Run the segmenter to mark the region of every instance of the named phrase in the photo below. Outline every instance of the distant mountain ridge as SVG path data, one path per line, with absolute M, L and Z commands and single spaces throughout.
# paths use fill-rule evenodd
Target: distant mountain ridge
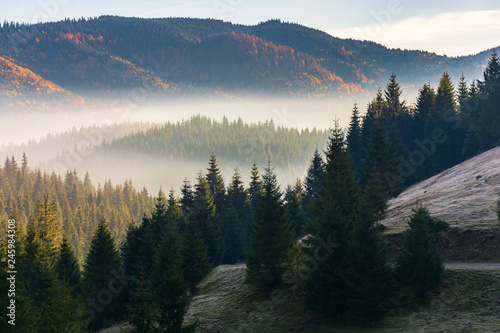
M 0 102 L 10 107 L 19 106 L 30 108 L 36 108 L 41 107 L 48 108 L 55 107 L 54 102 L 57 104 L 62 102 L 75 106 L 79 105 L 83 106 L 84 102 L 83 98 L 68 91 L 50 81 L 44 79 L 30 70 L 19 66 L 10 58 L 0 57 Z M 43 96 L 42 104 L 37 104 L 38 96 Z
M 364 95 L 384 86 L 390 73 L 396 73 L 403 88 L 416 90 L 425 82 L 436 83 L 443 71 L 448 71 L 453 79 L 463 73 L 468 80 L 480 78 L 490 54 L 490 50 L 472 56 L 452 58 L 427 52 L 390 49 L 372 42 L 336 38 L 324 32 L 295 24 L 272 20 L 253 26 L 238 25 L 219 20 L 178 18 L 150 19 L 103 16 L 95 19 L 69 20 L 25 26 L 15 23 L 4 23 L 0 30 L 0 55 L 62 89 L 85 98 L 96 96 L 103 98 L 116 97 L 125 91 L 144 90 L 161 97 L 196 93 L 220 94 L 259 93 L 282 96 L 306 96 L 311 97 Z M 9 76 L 2 75 L 1 81 L 9 81 Z M 4 86 L 13 84 L 3 82 Z

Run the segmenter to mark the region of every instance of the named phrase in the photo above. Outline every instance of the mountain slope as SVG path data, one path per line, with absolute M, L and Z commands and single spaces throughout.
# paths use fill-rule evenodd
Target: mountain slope
M 446 70 L 456 81 L 463 72 L 468 80 L 481 78 L 486 63 L 491 54 L 491 50 L 485 51 L 473 56 L 457 57 L 449 57 L 425 51 L 392 49 L 373 42 L 338 38 L 318 30 L 291 23 L 284 23 L 278 20 L 271 20 L 250 28 L 255 35 L 278 44 L 290 46 L 301 52 L 306 52 L 321 60 L 320 64 L 329 70 L 334 72 L 349 82 L 366 83 L 374 87 L 384 87 L 388 77 L 391 73 L 396 73 L 401 84 L 408 90 L 413 92 L 425 82 L 437 84 L 440 75 Z
M 226 265 L 215 267 L 200 284 L 201 290 L 193 297 L 185 320 L 186 324 L 198 321 L 197 333 L 262 332 L 276 333 L 289 332 L 314 333 L 320 332 L 325 333 L 368 332 L 373 333 L 406 332 L 445 333 L 466 332 L 498 332 L 500 328 L 498 317 L 500 293 L 496 287 L 500 282 L 500 272 L 496 270 L 446 269 L 440 292 L 435 293 L 426 305 L 418 307 L 411 303 L 407 293 L 397 295 L 388 303 L 384 317 L 378 322 L 367 323 L 359 320 L 336 320 L 309 312 L 303 305 L 303 292 L 294 289 L 296 285 L 285 283 L 285 287 L 271 291 L 261 292 L 253 290 L 243 283 L 245 275 L 245 265 Z M 119 333 L 128 328 L 127 322 L 99 331 L 103 333 Z
M 500 225 L 495 211 L 500 192 L 500 146 L 475 157 L 411 187 L 389 202 L 387 217 L 381 223 L 387 227 L 384 237 L 388 244 L 390 260 L 395 260 L 402 248 L 403 232 L 407 227 L 408 217 L 412 214 L 412 210 L 420 205 L 428 209 L 433 218 L 449 223 L 449 227 L 437 233 L 434 239 L 444 259 L 448 261 L 483 262 L 498 262 L 500 258 Z
M 259 124 L 246 124 L 240 119 L 229 122 L 226 118 L 221 122 L 202 116 L 194 116 L 188 120 L 177 123 L 168 123 L 152 126 L 146 130 L 135 132 L 94 147 L 67 147 L 65 152 L 38 165 L 44 170 L 57 172 L 61 165 L 71 167 L 83 175 L 87 170 L 93 175 L 112 175 L 113 183 L 121 183 L 126 180 L 133 179 L 134 183 L 147 186 L 153 193 L 160 185 L 166 188 L 180 188 L 184 177 L 194 178 L 198 170 L 205 166 L 211 153 L 215 154 L 224 179 L 229 179 L 237 166 L 245 177 L 254 162 L 263 168 L 270 158 L 282 184 L 292 183 L 303 174 L 307 167 L 310 157 L 316 149 L 323 149 L 329 132 L 321 130 L 299 130 L 292 128 L 276 127 L 273 121 Z M 76 166 L 69 163 L 75 154 L 83 157 Z M 148 172 L 144 172 L 144 165 L 148 165 Z M 104 181 L 105 177 L 93 181 Z
M 146 88 L 162 96 L 180 92 L 188 93 L 204 91 L 213 94 L 217 89 L 227 93 L 256 92 L 274 95 L 325 96 L 350 96 L 372 92 L 384 86 L 390 73 L 396 73 L 403 88 L 411 95 L 425 82 L 436 83 L 443 71 L 448 70 L 455 81 L 462 72 L 469 81 L 481 77 L 489 51 L 473 56 L 452 58 L 427 52 L 390 49 L 372 42 L 336 38 L 321 31 L 295 24 L 272 20 L 252 26 L 238 25 L 219 20 L 171 18 L 149 19 L 104 16 L 94 19 L 71 20 L 27 26 L 7 23 L 0 28 L 0 56 L 12 58 L 20 65 L 69 91 L 83 95 L 110 94 L 114 97 L 124 91 Z
M 152 75 L 147 70 L 138 67 L 126 60 L 106 52 L 99 51 L 89 44 L 98 43 L 100 39 L 96 40 L 90 35 L 66 33 L 59 33 L 55 35 L 43 34 L 34 41 L 29 41 L 25 46 L 24 52 L 15 55 L 17 60 L 41 76 L 69 90 L 82 94 L 86 94 L 99 91 L 100 93 L 135 89 L 145 87 L 156 90 L 164 91 L 175 90 L 174 86 Z
M 50 109 L 55 104 L 59 103 L 63 104 L 70 103 L 76 105 L 83 105 L 84 101 L 82 97 L 73 94 L 52 82 L 46 80 L 41 77 L 30 70 L 17 65 L 12 59 L 8 58 L 0 57 L 0 101 L 9 106 L 22 106 L 30 108 L 35 108 L 43 105 L 37 105 L 37 100 L 39 96 L 44 96 L 44 102 L 43 106 Z
M 363 91 L 359 85 L 344 83 L 342 79 L 320 65 L 317 60 L 310 55 L 295 51 L 292 47 L 281 46 L 254 36 L 232 32 L 213 35 L 182 49 L 170 49 L 162 54 L 150 54 L 147 59 L 152 62 L 161 57 L 165 59 L 163 63 L 172 80 L 186 84 L 194 82 L 203 87 L 236 91 L 241 90 L 259 92 L 272 91 L 276 93 L 294 93 L 298 94 L 335 92 L 344 93 Z
M 496 204 L 500 190 L 500 147 L 497 147 L 464 162 L 422 182 L 411 187 L 390 201 L 386 219 L 382 222 L 391 233 L 398 232 L 406 228 L 405 218 L 412 214 L 411 210 L 419 205 L 428 208 L 432 216 L 448 223 L 452 226 L 467 228 L 489 228 L 498 224 L 498 220 L 495 211 Z

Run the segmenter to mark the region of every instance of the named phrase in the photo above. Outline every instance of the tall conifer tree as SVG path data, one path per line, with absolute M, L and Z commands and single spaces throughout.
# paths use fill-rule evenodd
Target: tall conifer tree
M 480 82 L 481 105 L 480 128 L 482 139 L 485 149 L 489 149 L 500 144 L 500 61 L 495 50 L 494 49 L 488 63 L 487 67 L 484 73 L 484 81 Z
M 289 223 L 276 177 L 270 165 L 268 165 L 263 176 L 262 191 L 259 195 L 257 205 L 254 211 L 251 238 L 251 247 L 250 251 L 247 255 L 247 261 L 246 282 L 257 287 L 269 287 L 277 285 L 281 280 L 284 271 L 283 264 L 286 258 L 287 253 L 291 246 L 292 240 L 292 236 Z
M 401 95 L 402 93 L 399 84 L 396 80 L 396 74 L 392 73 L 390 77 L 390 80 L 386 87 L 384 94 L 385 100 L 385 106 L 383 109 L 381 120 L 381 124 L 384 128 L 387 134 L 391 125 L 395 122 L 396 118 L 400 116 L 402 112 L 403 108 L 403 102 L 400 101 Z
M 349 234 L 353 227 L 356 218 L 358 189 L 356 184 L 350 155 L 347 149 L 343 131 L 336 120 L 328 142 L 324 175 L 313 212 L 314 219 L 312 227 L 312 234 L 309 240 L 309 248 L 313 258 L 315 251 L 320 254 L 322 260 L 317 260 L 317 267 L 308 271 L 306 282 L 306 294 L 305 298 L 306 306 L 315 311 L 337 315 L 346 310 L 348 296 L 346 282 L 343 277 L 346 269 L 346 253 L 348 246 Z
M 186 177 L 183 182 L 183 185 L 181 189 L 181 208 L 184 219 L 186 222 L 190 214 L 194 204 L 194 193 L 189 181 Z
M 250 179 L 248 194 L 252 209 L 256 207 L 259 194 L 260 193 L 262 189 L 262 185 L 257 164 L 254 162 L 251 168 L 251 172 Z
M 197 223 L 203 239 L 208 248 L 209 259 L 213 266 L 221 263 L 223 253 L 222 242 L 220 232 L 219 218 L 216 212 L 213 196 L 206 178 L 200 173 L 198 176 L 198 182 L 195 187 L 196 187 L 192 213 L 190 220 Z
M 250 244 L 251 215 L 251 205 L 249 199 L 248 193 L 243 184 L 242 177 L 237 168 L 233 175 L 230 183 L 228 187 L 228 209 L 234 208 L 238 221 L 238 226 L 240 234 L 242 248 L 244 252 L 248 251 Z M 243 257 L 239 259 L 244 259 L 245 256 L 243 252 Z
M 147 280 L 142 272 L 139 280 L 137 282 L 137 289 L 131 294 L 131 301 L 128 305 L 129 318 L 128 322 L 130 326 L 123 332 L 130 333 L 153 333 L 157 332 L 157 329 L 155 321 L 155 314 L 153 304 L 153 297 L 149 287 L 150 286 L 149 277 Z
M 288 186 L 285 195 L 285 199 L 287 212 L 290 222 L 292 232 L 294 239 L 298 238 L 304 235 L 304 228 L 306 224 L 306 217 L 303 209 L 303 205 L 302 200 L 304 193 L 302 183 L 299 178 L 293 186 Z
M 383 128 L 377 125 L 373 130 L 370 140 L 367 158 L 364 162 L 364 169 L 363 175 L 360 181 L 360 185 L 363 193 L 365 192 L 365 188 L 375 172 L 379 174 L 383 182 L 387 198 L 392 195 L 395 195 L 399 190 L 401 186 L 401 182 L 398 178 L 396 163 L 395 159 L 389 154 L 389 143 L 383 132 Z
M 56 270 L 59 278 L 63 283 L 66 282 L 69 287 L 77 291 L 80 289 L 81 275 L 80 267 L 78 263 L 77 259 L 67 237 L 63 236 L 60 248 L 60 252 L 57 259 L 56 266 Z
M 356 171 L 356 176 L 360 176 L 361 171 L 362 167 L 362 159 L 361 128 L 361 119 L 359 114 L 359 110 L 356 102 L 355 104 L 352 113 L 347 135 L 347 144 L 352 156 L 353 160 L 354 167 Z
M 156 316 L 155 320 L 158 325 L 158 331 L 163 332 L 190 332 L 194 331 L 194 327 L 187 328 L 183 326 L 184 317 L 189 307 L 190 299 L 187 293 L 187 285 L 184 280 L 182 270 L 182 264 L 181 251 L 182 247 L 178 232 L 174 226 L 169 226 L 165 230 L 157 253 L 155 257 L 155 264 L 152 276 L 152 285 L 154 288 L 154 304 Z
M 29 296 L 32 295 L 35 302 L 44 300 L 47 296 L 46 294 L 54 283 L 57 276 L 55 269 L 55 260 L 59 251 L 61 232 L 61 228 L 55 202 L 50 202 L 47 194 L 45 194 L 42 200 L 39 200 L 35 217 L 29 221 L 26 243 L 24 264 L 22 266 L 22 272 Z
M 98 294 L 102 290 L 108 290 L 110 281 L 115 278 L 115 274 L 119 274 L 121 266 L 121 259 L 118 251 L 116 248 L 114 238 L 111 234 L 105 221 L 101 219 L 91 240 L 90 248 L 85 260 L 83 276 L 83 285 L 84 295 L 95 302 Z M 105 304 L 98 305 L 103 311 L 95 311 L 95 317 L 88 327 L 92 329 L 97 329 L 102 327 L 119 319 L 122 304 L 120 302 L 119 295 L 114 295 L 110 301 Z
M 434 162 L 435 174 L 454 165 L 460 161 L 461 157 L 461 152 L 463 145 L 463 139 L 458 127 L 454 128 L 458 123 L 458 118 L 455 89 L 451 79 L 448 73 L 444 72 L 440 80 L 437 90 L 436 101 L 435 99 L 436 112 L 435 127 L 430 130 L 434 131 L 436 127 L 443 128 L 447 137 L 446 141 L 436 146 L 436 152 L 429 157 Z M 455 117 L 457 121 L 452 121 Z
M 224 181 L 220 170 L 217 163 L 217 160 L 213 152 L 210 157 L 208 171 L 206 178 L 213 197 L 216 208 L 217 213 L 221 214 L 224 210 L 226 191 Z
M 322 181 L 323 180 L 324 164 L 323 160 L 319 151 L 315 150 L 313 157 L 310 163 L 308 168 L 307 173 L 304 184 L 303 208 L 306 215 L 307 223 L 309 224 L 312 218 L 312 210 L 314 202 L 318 196 L 318 192 Z
M 390 295 L 392 287 L 392 272 L 386 261 L 386 249 L 376 224 L 383 216 L 384 212 L 380 212 L 381 201 L 386 198 L 380 193 L 382 182 L 378 174 L 374 174 L 369 181 L 360 205 L 359 212 L 350 239 L 347 254 L 347 268 L 344 276 L 346 280 L 348 291 L 347 307 L 349 312 L 358 316 L 374 318 L 381 316 L 381 305 Z
M 210 266 L 207 247 L 203 240 L 197 224 L 193 222 L 187 224 L 185 233 L 183 239 L 182 259 L 183 263 L 182 266 L 184 278 L 190 289 L 194 291 L 196 284 L 202 280 L 209 271 Z
M 404 250 L 398 259 L 395 270 L 397 279 L 402 285 L 407 286 L 414 290 L 417 296 L 423 297 L 439 283 L 444 269 L 441 257 L 432 240 L 429 228 L 433 221 L 428 210 L 422 207 L 418 207 L 414 212 L 409 221 L 409 229 L 405 232 L 404 241 Z

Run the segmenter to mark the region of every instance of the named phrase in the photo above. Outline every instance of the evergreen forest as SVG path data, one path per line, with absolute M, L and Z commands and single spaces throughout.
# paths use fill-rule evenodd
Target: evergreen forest
M 378 92 L 363 114 L 355 104 L 349 126 L 344 130 L 335 119 L 327 133 L 286 129 L 272 124 L 246 125 L 241 120 L 216 122 L 199 116 L 182 123 L 152 127 L 114 139 L 97 148 L 105 152 L 112 148 L 174 159 L 198 156 L 198 150 L 210 154 L 195 179 L 184 179 L 182 187 L 165 192 L 161 188 L 153 195 L 145 189 L 137 190 L 131 180 L 115 186 L 110 182 L 94 185 L 87 172 L 82 179 L 73 169 L 61 174 L 43 172 L 29 166 L 29 157 L 25 154 L 19 162 L 13 157 L 8 157 L 0 171 L 0 228 L 7 231 L 12 220 L 16 221 L 14 247 L 11 236 L 2 238 L 0 260 L 3 268 L 14 259 L 18 271 L 16 283 L 16 332 L 93 332 L 126 320 L 128 332 L 194 332 L 198 323 L 186 324 L 184 318 L 199 283 L 215 266 L 246 263 L 245 282 L 262 293 L 283 287 L 283 277 L 295 266 L 305 306 L 315 313 L 344 320 L 375 321 L 383 317 L 391 297 L 402 290 L 416 300 L 428 299 L 439 285 L 444 269 L 441 256 L 432 239 L 440 226 L 425 207 L 416 206 L 404 235 L 404 249 L 394 266 L 388 265 L 382 224 L 389 200 L 408 187 L 500 144 L 500 64 L 497 54 L 493 51 L 481 80 L 468 83 L 465 77 L 454 83 L 446 71 L 442 74 L 437 88 L 424 83 L 413 106 L 405 102 L 396 75 L 391 75 L 385 89 Z M 240 153 L 233 139 L 238 136 L 263 147 L 246 168 L 232 170 L 231 178 L 223 177 L 219 156 L 225 159 Z M 284 169 L 302 154 L 309 154 L 304 176 L 288 185 L 278 183 L 278 166 Z M 0 279 L 3 288 L 9 288 L 8 271 L 2 268 Z M 9 317 L 1 316 L 1 332 L 9 332 Z M 317 264 L 312 268 L 295 256 Z M 8 299 L 2 297 L 2 308 L 8 308 Z M 115 46 L 125 50 L 127 42 Z

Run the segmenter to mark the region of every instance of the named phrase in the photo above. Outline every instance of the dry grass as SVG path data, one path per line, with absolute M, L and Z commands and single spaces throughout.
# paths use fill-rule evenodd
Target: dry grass
M 379 322 L 360 324 L 360 321 L 336 321 L 311 313 L 303 307 L 300 292 L 293 294 L 286 288 L 264 293 L 252 290 L 244 284 L 244 266 L 219 266 L 202 282 L 200 294 L 194 298 L 186 321 L 192 322 L 195 318 L 199 318 L 199 332 L 355 332 L 500 332 L 500 270 L 477 270 L 459 269 L 446 271 L 441 289 L 432 295 L 430 300 L 423 302 L 417 302 L 401 291 L 386 304 L 386 316 Z
M 498 219 L 495 212 L 496 204 L 500 190 L 500 146 L 475 157 L 411 187 L 390 201 L 386 219 L 381 223 L 387 226 L 386 233 L 397 233 L 403 231 L 407 224 L 407 217 L 411 215 L 413 209 L 420 205 L 428 208 L 432 216 L 448 223 L 452 226 L 458 226 L 464 228 L 490 228 L 498 224 Z

